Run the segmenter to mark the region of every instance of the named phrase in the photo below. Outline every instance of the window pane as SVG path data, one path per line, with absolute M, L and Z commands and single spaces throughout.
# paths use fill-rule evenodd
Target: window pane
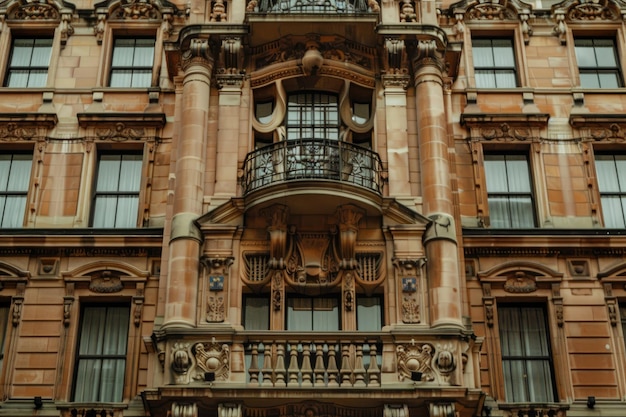
M 137 226 L 138 200 L 137 196 L 121 196 L 118 198 L 117 213 L 116 219 L 114 227 L 121 228 L 133 228 Z
M 269 295 L 266 297 L 248 297 L 245 299 L 244 326 L 246 330 L 269 330 Z
M 581 39 L 575 39 L 575 50 L 581 81 L 581 86 L 585 88 L 617 88 L 622 86 L 620 67 L 619 67 L 614 39 L 583 38 Z
M 382 312 L 381 299 L 378 297 L 373 297 L 357 296 L 357 329 L 360 331 L 380 331 L 382 328 Z
M 118 228 L 128 228 L 137 227 L 137 219 L 139 207 L 139 197 L 141 182 L 142 154 L 102 154 L 99 159 L 92 219 L 92 226 L 99 228 L 111 227 Z
M 155 38 L 127 38 L 120 38 L 115 40 L 114 48 L 111 60 L 111 72 L 109 84 L 112 87 L 141 88 L 150 87 L 152 80 L 152 71 L 154 60 L 154 52 Z
M 599 83 L 601 88 L 619 88 L 620 86 L 619 79 L 618 75 L 614 72 L 610 72 L 606 73 L 598 73 Z
M 130 309 L 126 306 L 91 306 L 83 308 L 76 372 L 74 395 L 74 401 L 85 402 L 121 402 L 123 398 L 123 392 Z
M 600 194 L 605 227 L 610 228 L 622 228 L 626 227 L 626 155 L 615 154 L 597 154 L 595 162 L 596 168 L 596 173 Z
M 32 163 L 32 154 L 20 153 L 10 154 L 0 154 L 0 227 L 7 228 L 17 228 L 23 226 L 24 217 L 26 209 L 28 189 L 30 181 L 30 175 Z
M 52 38 L 17 38 L 13 40 L 10 62 L 5 83 L 9 87 L 42 87 L 46 85 L 48 68 L 50 61 L 52 46 Z

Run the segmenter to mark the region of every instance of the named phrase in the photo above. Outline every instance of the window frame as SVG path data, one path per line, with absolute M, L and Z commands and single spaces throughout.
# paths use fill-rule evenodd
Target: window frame
M 599 156 L 602 157 L 611 157 L 613 162 L 613 166 L 617 172 L 616 156 L 622 157 L 625 165 L 626 163 L 626 152 L 620 152 L 605 150 L 607 151 L 598 151 L 594 152 L 594 164 L 598 193 L 600 199 L 600 203 L 603 223 L 603 226 L 608 229 L 621 229 L 625 227 L 626 223 L 626 180 L 623 185 L 619 182 L 620 178 L 619 176 L 616 177 L 617 185 L 619 189 L 618 191 L 604 191 L 601 189 L 600 176 L 598 165 Z M 622 211 L 622 225 L 612 226 L 607 226 L 607 212 L 605 209 L 605 204 L 603 200 L 605 196 L 616 197 L 620 198 L 620 203 Z M 621 176 L 626 179 L 626 172 Z
M 54 38 L 52 35 L 42 36 L 37 36 L 17 33 L 11 39 L 4 80 L 3 81 L 3 86 L 9 88 L 27 88 L 29 89 L 44 88 L 50 83 L 50 70 L 52 62 L 52 58 L 54 49 Z M 32 41 L 30 48 L 30 57 L 28 65 L 19 66 L 12 63 L 15 54 L 16 46 L 16 42 L 25 40 Z M 48 41 L 49 45 L 45 45 L 49 50 L 48 63 L 44 66 L 33 66 L 32 63 L 37 41 Z M 27 71 L 27 76 L 26 85 L 9 85 L 13 71 L 20 71 L 18 70 Z M 31 77 L 35 72 L 45 70 L 45 82 L 35 85 L 30 85 Z
M 32 151 L 20 150 L 0 150 L 0 155 L 11 155 L 11 165 L 16 155 L 21 155 L 30 156 L 30 166 L 28 171 L 29 175 L 25 190 L 13 191 L 2 189 L 0 189 L 0 198 L 11 196 L 23 196 L 24 202 L 24 208 L 22 213 L 21 224 L 16 226 L 8 227 L 4 227 L 4 212 L 6 205 L 6 200 L 4 201 L 2 209 L 0 212 L 0 229 L 11 228 L 19 228 L 24 227 L 24 223 L 27 217 L 28 205 L 28 197 L 30 190 L 30 184 L 32 180 L 33 162 L 34 155 Z
M 497 334 L 499 339 L 500 359 L 502 364 L 501 368 L 502 376 L 502 391 L 504 395 L 504 401 L 507 403 L 557 403 L 558 395 L 555 367 L 555 359 L 553 355 L 553 350 L 551 342 L 551 330 L 549 322 L 549 311 L 545 303 L 523 303 L 519 302 L 509 302 L 498 303 L 497 307 L 498 317 L 498 329 Z M 502 321 L 503 311 L 515 309 L 521 312 L 530 308 L 541 309 L 543 316 L 543 330 L 545 338 L 545 345 L 541 347 L 546 349 L 546 355 L 504 355 L 504 348 L 503 325 Z M 520 400 L 508 398 L 507 375 L 505 364 L 507 360 L 516 360 L 523 361 L 527 373 L 527 362 L 532 361 L 547 361 L 551 380 L 547 387 L 550 391 L 552 398 L 545 401 L 534 401 L 530 399 L 531 395 L 531 389 L 529 385 L 525 384 L 525 393 L 528 398 Z M 516 317 L 519 321 L 520 336 L 524 337 L 526 328 L 521 315 Z M 518 383 L 522 384 L 523 379 Z
M 157 41 L 156 36 L 115 36 L 112 42 L 110 58 L 107 79 L 107 86 L 111 88 L 130 89 L 145 89 L 153 86 L 155 62 L 156 61 Z M 137 42 L 142 41 L 149 40 L 153 41 L 152 54 L 152 61 L 151 65 L 139 66 L 132 65 L 128 66 L 118 66 L 114 65 L 114 59 L 118 41 L 128 41 L 133 40 L 133 61 L 138 47 Z M 131 71 L 130 80 L 130 85 L 112 85 L 114 73 L 116 70 L 123 71 Z M 133 86 L 133 79 L 137 72 L 144 72 L 149 73 L 150 77 L 148 85 Z
M 71 397 L 73 402 L 86 403 L 98 402 L 113 403 L 120 403 L 124 401 L 126 395 L 128 379 L 129 365 L 129 356 L 131 352 L 129 345 L 132 335 L 131 304 L 126 302 L 114 302 L 104 303 L 106 302 L 92 303 L 88 302 L 80 304 L 80 318 L 77 329 L 77 337 L 74 358 L 74 365 L 72 377 Z M 107 354 L 92 355 L 94 354 L 84 355 L 80 355 L 81 343 L 85 334 L 82 330 L 85 322 L 86 313 L 85 310 L 91 308 L 105 308 L 108 317 L 109 308 L 125 308 L 127 313 L 125 352 L 124 354 L 106 355 Z M 123 383 L 121 387 L 119 401 L 105 401 L 99 397 L 95 399 L 91 398 L 86 400 L 76 400 L 78 380 L 79 380 L 80 364 L 81 359 L 87 360 L 96 358 L 120 360 L 124 360 L 124 368 L 122 374 Z M 102 384 L 102 380 L 98 382 Z
M 331 141 L 341 140 L 340 135 L 342 121 L 340 109 L 340 97 L 336 93 L 325 91 L 295 91 L 287 94 L 285 122 L 286 140 L 316 139 L 320 140 Z M 291 98 L 302 96 L 306 96 L 307 102 L 301 105 L 297 104 L 292 106 Z M 307 123 L 306 115 L 324 115 L 320 123 L 312 117 Z M 325 97 L 334 99 L 334 106 L 330 101 L 326 103 L 316 100 Z M 332 114 L 332 109 L 336 118 L 336 123 L 324 116 Z M 310 135 L 302 135 L 305 130 L 310 130 L 314 133 Z M 293 119 L 289 116 L 293 114 L 298 114 L 297 119 Z M 323 132 L 322 137 L 317 137 L 320 135 L 318 131 Z M 334 135 L 328 133 L 334 131 Z M 311 101 L 307 100 L 311 97 Z
M 114 148 L 112 149 L 100 149 L 97 154 L 95 164 L 95 168 L 92 189 L 90 217 L 89 218 L 89 227 L 94 228 L 122 229 L 127 228 L 140 228 L 141 214 L 143 201 L 142 196 L 145 185 L 144 182 L 144 170 L 145 160 L 143 150 L 133 149 L 120 149 Z M 100 168 L 102 157 L 108 155 L 119 155 L 120 157 L 131 155 L 137 156 L 140 164 L 138 183 L 138 189 L 136 192 L 124 191 L 119 191 L 119 185 L 117 191 L 113 191 L 99 192 L 97 188 L 100 172 Z M 104 195 L 117 196 L 116 203 L 116 212 L 119 207 L 119 196 L 136 196 L 137 200 L 137 208 L 134 226 L 125 226 L 121 227 L 114 225 L 93 226 L 96 218 L 97 204 L 98 197 Z M 121 175 L 121 165 L 118 174 L 118 185 Z M 118 218 L 116 213 L 115 219 L 115 223 L 117 223 Z
M 483 167 L 485 182 L 485 189 L 488 215 L 490 227 L 495 228 L 530 229 L 538 228 L 538 220 L 536 192 L 535 187 L 532 162 L 529 153 L 525 151 L 513 150 L 496 149 L 492 150 L 483 150 Z M 529 189 L 528 192 L 514 192 L 490 191 L 488 186 L 489 176 L 486 162 L 489 156 L 503 156 L 506 169 L 506 156 L 523 156 L 527 166 L 528 180 Z M 529 198 L 532 209 L 532 225 L 519 226 L 517 227 L 513 225 L 513 216 L 511 214 L 511 204 L 508 200 L 506 206 L 509 213 L 508 220 L 508 224 L 501 227 L 494 227 L 494 211 L 489 201 L 495 197 L 503 197 L 508 198 L 512 196 L 525 197 Z M 506 175 L 507 181 L 507 188 L 509 188 L 509 175 Z
M 476 89 L 508 89 L 519 88 L 521 84 L 521 71 L 518 58 L 516 44 L 516 38 L 514 34 L 499 34 L 495 36 L 485 33 L 478 33 L 471 36 L 472 57 L 471 68 L 472 66 Z M 510 45 L 513 61 L 512 66 L 499 66 L 495 65 L 487 66 L 476 66 L 476 48 L 475 41 L 489 41 L 491 44 L 490 48 L 493 56 L 493 40 L 506 40 L 510 41 Z M 502 71 L 505 70 L 512 71 L 513 77 L 516 84 L 512 86 L 498 86 L 496 77 L 497 71 Z M 480 71 L 490 71 L 490 75 L 492 75 L 495 81 L 494 85 L 479 85 L 479 79 L 478 75 Z
M 620 57 L 617 38 L 614 36 L 591 36 L 587 34 L 578 34 L 574 33 L 573 38 L 574 57 L 578 74 L 579 86 L 584 89 L 605 89 L 620 88 L 624 87 L 624 80 L 621 60 Z M 596 49 L 601 45 L 595 45 L 596 42 L 601 42 L 603 41 L 611 41 L 615 62 L 615 66 L 604 66 L 598 65 Z M 580 66 L 578 48 L 582 46 L 577 44 L 581 41 L 591 41 L 596 65 L 592 66 Z M 611 74 L 615 74 L 618 86 L 603 87 L 601 81 L 600 74 Z M 599 86 L 587 86 L 583 85 L 583 74 L 595 74 Z
M 333 332 L 342 330 L 342 301 L 339 295 L 330 293 L 322 296 L 309 296 L 293 294 L 286 294 L 285 309 L 284 330 L 291 332 Z M 336 303 L 333 309 L 336 309 L 336 320 L 337 328 L 333 330 L 320 330 L 314 328 L 315 317 L 314 312 L 316 311 L 314 303 L 321 300 L 331 300 Z M 289 316 L 291 307 L 290 302 L 296 300 L 311 300 L 311 310 L 307 310 L 311 312 L 311 329 L 290 328 L 290 321 Z

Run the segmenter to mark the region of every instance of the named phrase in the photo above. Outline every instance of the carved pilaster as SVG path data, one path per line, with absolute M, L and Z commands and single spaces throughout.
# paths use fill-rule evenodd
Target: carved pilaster
M 616 327 L 618 323 L 618 315 L 617 313 L 618 309 L 617 304 L 617 298 L 613 294 L 612 287 L 612 283 L 604 283 L 603 286 L 609 319 L 611 326 Z
M 483 283 L 482 285 L 483 295 L 483 299 L 482 297 L 483 304 L 485 311 L 485 322 L 488 327 L 493 327 L 494 321 L 494 298 L 491 293 L 491 283 Z
M 133 322 L 135 327 L 139 327 L 141 324 L 145 297 L 144 292 L 144 283 L 137 283 L 136 290 L 136 294 L 133 298 L 134 309 L 133 318 Z
M 421 317 L 419 298 L 419 278 L 421 275 L 421 270 L 427 261 L 424 257 L 416 260 L 408 260 L 394 259 L 394 265 L 397 271 L 399 279 L 402 285 L 402 297 L 401 306 L 402 322 L 408 324 L 420 323 Z
M 271 283 L 271 287 L 272 299 L 271 299 L 273 311 L 277 312 L 282 311 L 283 307 L 284 278 L 280 272 L 276 272 L 273 277 Z
M 64 302 L 63 323 L 66 328 L 70 325 L 71 319 L 71 311 L 73 303 L 75 299 L 74 294 L 74 290 L 75 284 L 68 282 L 66 285 L 66 293 L 64 297 Z
M 206 309 L 207 313 L 206 318 L 206 322 L 223 322 L 225 319 L 225 298 L 223 294 L 225 282 L 228 282 L 229 271 L 234 259 L 233 257 L 219 258 L 220 257 L 212 258 L 204 255 L 200 261 L 207 271 L 208 281 L 208 287 L 210 294 L 207 299 L 207 305 Z

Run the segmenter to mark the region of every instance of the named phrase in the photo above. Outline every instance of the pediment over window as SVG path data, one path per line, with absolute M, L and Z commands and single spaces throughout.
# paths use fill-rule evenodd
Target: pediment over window
M 158 20 L 162 19 L 163 15 L 173 15 L 177 10 L 176 5 L 166 0 L 106 0 L 95 5 L 98 14 L 108 13 L 110 20 L 131 20 L 135 21 L 148 20 Z
M 602 271 L 597 274 L 598 278 L 605 282 L 618 282 L 622 283 L 626 282 L 626 262 L 622 262 Z
M 165 124 L 165 113 L 114 113 L 104 112 L 102 113 L 80 113 L 77 115 L 80 126 L 87 130 L 87 135 L 100 140 L 123 141 L 129 141 L 145 139 L 156 138 L 160 130 Z
M 616 21 L 621 20 L 626 11 L 626 2 L 621 1 L 603 0 L 598 1 L 580 0 L 566 0 L 552 6 L 552 12 L 559 20 L 559 16 L 564 16 L 565 20 L 571 22 L 586 22 L 584 23 L 599 21 Z
M 531 262 L 508 262 L 496 266 L 486 271 L 477 273 L 478 278 L 481 283 L 489 283 L 492 287 L 501 288 L 506 292 L 513 293 L 530 293 L 536 291 L 543 284 L 551 284 L 561 282 L 564 274 L 542 264 Z
M 464 0 L 454 4 L 450 8 L 455 15 L 462 14 L 465 21 L 479 21 L 483 20 L 492 22 L 495 20 L 516 20 L 520 14 L 529 14 L 532 9 L 532 5 L 519 0 L 514 0 L 510 1 L 504 0 L 485 1 L 469 0 Z
M 498 114 L 476 113 L 467 113 L 461 115 L 461 124 L 470 129 L 470 136 L 473 141 L 480 141 L 509 142 L 513 141 L 526 142 L 538 141 L 541 136 L 541 132 L 547 129 L 549 114 L 543 113 L 521 114 Z
M 11 141 L 34 140 L 47 136 L 50 129 L 54 128 L 58 120 L 57 114 L 39 113 L 14 113 L 12 114 L 0 114 L 0 141 Z
M 18 1 L 6 1 L 0 5 L 0 15 L 5 14 L 7 20 L 11 21 L 30 22 L 43 22 L 50 21 L 59 23 L 63 15 L 73 13 L 76 7 L 74 4 L 68 2 L 51 0 L 43 1 L 20 0 Z
M 26 270 L 22 270 L 12 265 L 5 262 L 0 261 L 0 291 L 4 288 L 8 286 L 15 287 L 19 283 L 26 283 L 31 277 L 30 272 Z
M 626 116 L 622 114 L 587 114 L 575 114 L 570 116 L 570 125 L 579 130 L 581 138 L 597 141 L 612 143 L 622 143 L 626 142 Z
M 118 262 L 99 261 L 83 265 L 71 271 L 62 272 L 62 276 L 67 283 L 73 283 L 75 286 L 88 288 L 91 292 L 100 293 L 116 293 L 121 291 L 127 287 L 135 289 L 139 284 L 145 283 L 151 274 L 147 271 L 141 270 L 134 266 L 129 264 Z

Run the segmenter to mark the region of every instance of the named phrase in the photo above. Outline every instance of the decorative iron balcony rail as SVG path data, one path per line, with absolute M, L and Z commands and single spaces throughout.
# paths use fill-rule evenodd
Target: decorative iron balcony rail
M 380 374 L 381 346 L 374 341 L 358 342 L 343 340 L 311 340 L 296 338 L 283 341 L 251 341 L 246 349 L 248 380 L 249 385 L 287 387 L 377 387 L 381 385 Z
M 281 141 L 261 148 L 248 154 L 244 163 L 243 190 L 245 194 L 265 186 L 288 181 L 314 179 L 321 179 L 345 182 L 368 188 L 380 194 L 382 190 L 382 164 L 378 154 L 367 148 L 347 142 L 324 139 L 301 139 Z
M 249 0 L 247 7 L 248 12 L 286 14 L 353 14 L 378 12 L 379 6 L 375 0 Z

